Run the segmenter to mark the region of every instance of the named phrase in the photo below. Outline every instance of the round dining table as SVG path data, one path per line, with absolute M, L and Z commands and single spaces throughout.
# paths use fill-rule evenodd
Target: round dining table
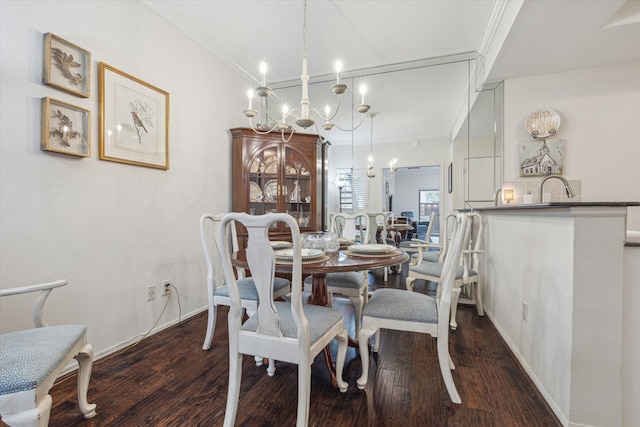
M 312 275 L 312 290 L 309 304 L 328 306 L 326 278 L 327 273 L 336 272 L 361 271 L 399 265 L 407 262 L 411 257 L 405 252 L 396 248 L 384 254 L 359 254 L 349 251 L 348 247 L 335 252 L 327 253 L 316 259 L 302 261 L 302 281 L 306 276 Z M 231 262 L 235 267 L 248 269 L 245 250 L 241 250 L 231 255 Z M 337 388 L 336 374 L 329 347 L 324 348 L 325 357 L 332 383 Z M 282 261 L 276 258 L 275 271 L 281 273 L 292 273 L 292 263 Z M 358 348 L 358 343 L 349 336 L 349 345 Z
M 385 254 L 358 254 L 351 252 L 348 248 L 326 254 L 316 259 L 302 261 L 302 280 L 309 275 L 313 276 L 310 304 L 321 305 L 328 305 L 328 299 L 326 281 L 326 274 L 332 272 L 364 271 L 403 264 L 409 260 L 409 255 L 400 249 L 395 249 Z M 232 254 L 231 261 L 235 267 L 249 269 L 245 251 L 241 250 Z M 276 258 L 275 271 L 282 273 L 292 273 L 292 263 L 281 261 Z

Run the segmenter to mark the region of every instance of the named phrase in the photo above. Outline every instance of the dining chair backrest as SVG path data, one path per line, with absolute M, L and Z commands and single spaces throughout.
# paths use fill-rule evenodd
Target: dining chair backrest
M 470 212 L 466 214 L 468 223 L 469 231 L 465 249 L 467 250 L 469 256 L 465 263 L 466 267 L 471 269 L 478 270 L 479 264 L 479 255 L 481 252 L 480 247 L 481 249 L 483 234 L 483 218 L 478 212 Z
M 224 276 L 224 268 L 222 267 L 221 250 L 218 232 L 225 213 L 213 214 L 210 213 L 201 215 L 200 222 L 200 235 L 206 263 L 207 267 L 207 276 L 208 292 L 211 297 L 215 289 L 224 285 L 225 281 Z M 237 235 L 235 223 L 226 230 L 224 238 L 229 244 L 229 252 L 235 252 L 239 250 Z M 245 277 L 244 270 L 238 269 L 238 278 Z M 207 225 L 210 220 L 211 226 Z
M 369 220 L 367 215 L 363 213 L 350 214 L 346 213 L 333 213 L 330 230 L 336 233 L 340 237 L 363 243 L 369 243 L 369 238 L 368 233 L 363 232 L 363 227 L 367 225 Z
M 453 233 L 456 226 L 457 214 L 451 213 L 446 216 L 445 221 L 443 232 L 441 234 L 440 241 L 441 248 L 438 262 L 444 262 L 448 249 L 451 237 L 453 236 Z
M 365 214 L 368 218 L 367 229 L 368 238 L 370 243 L 378 243 L 378 227 L 380 227 L 380 237 L 382 243 L 386 243 L 387 233 L 387 223 L 389 218 L 394 216 L 392 212 L 369 212 Z
M 443 336 L 448 333 L 453 288 L 457 273 L 459 262 L 465 242 L 467 241 L 469 232 L 468 222 L 464 214 L 459 213 L 457 214 L 452 214 L 453 218 L 448 246 L 449 256 L 445 258 L 442 269 L 441 280 L 439 284 L 440 289 L 438 305 L 438 337 Z
M 275 256 L 270 244 L 268 233 L 271 226 L 279 221 L 286 224 L 291 233 L 291 240 L 293 247 L 291 287 L 291 305 L 298 332 L 298 339 L 308 344 L 309 338 L 309 326 L 302 308 L 301 267 L 301 243 L 299 227 L 296 221 L 291 215 L 280 213 L 271 213 L 263 215 L 249 215 L 245 213 L 229 213 L 222 219 L 218 233 L 218 239 L 221 243 L 222 263 L 231 301 L 231 306 L 229 316 L 229 331 L 230 337 L 235 334 L 239 334 L 242 324 L 242 313 L 239 289 L 233 271 L 230 255 L 229 241 L 225 237 L 228 228 L 232 226 L 235 220 L 247 229 L 249 236 L 246 251 L 246 258 L 258 295 L 258 316 L 259 326 L 255 334 L 261 336 L 282 337 L 277 311 L 273 302 L 273 291 L 275 267 Z
M 425 241 L 430 242 L 431 240 L 431 235 L 433 231 L 436 214 L 435 210 L 433 213 L 432 211 L 429 218 L 429 222 L 424 238 Z

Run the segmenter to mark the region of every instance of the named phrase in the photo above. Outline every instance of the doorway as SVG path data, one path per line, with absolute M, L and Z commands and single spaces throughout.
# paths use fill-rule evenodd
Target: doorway
M 439 235 L 440 202 L 442 189 L 441 182 L 441 169 L 439 165 L 427 166 L 399 167 L 393 175 L 388 175 L 388 169 L 383 173 L 390 178 L 384 180 L 383 191 L 386 208 L 393 213 L 395 217 L 401 216 L 402 212 L 413 212 L 419 238 L 424 237 L 431 212 L 436 212 L 432 234 L 436 239 Z

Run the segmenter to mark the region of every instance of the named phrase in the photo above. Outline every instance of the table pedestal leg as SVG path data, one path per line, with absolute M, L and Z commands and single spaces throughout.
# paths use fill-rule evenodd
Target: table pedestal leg
M 326 283 L 326 274 L 314 274 L 312 277 L 312 296 L 311 294 L 310 304 L 316 305 L 327 306 L 328 304 L 327 288 Z

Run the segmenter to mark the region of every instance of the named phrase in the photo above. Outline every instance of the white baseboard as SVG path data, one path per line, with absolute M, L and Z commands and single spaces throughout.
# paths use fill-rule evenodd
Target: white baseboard
M 208 306 L 204 306 L 183 315 L 180 319 L 176 318 L 171 320 L 152 329 L 144 338 L 140 335 L 134 337 L 103 350 L 98 353 L 94 354 L 94 363 L 115 353 L 133 344 L 142 339 L 146 338 L 173 326 L 177 325 L 178 323 L 186 320 L 202 312 L 208 310 Z M 74 359 L 65 367 L 60 376 L 65 376 L 78 370 L 78 364 Z M 206 330 L 203 330 L 203 341 L 205 334 Z

